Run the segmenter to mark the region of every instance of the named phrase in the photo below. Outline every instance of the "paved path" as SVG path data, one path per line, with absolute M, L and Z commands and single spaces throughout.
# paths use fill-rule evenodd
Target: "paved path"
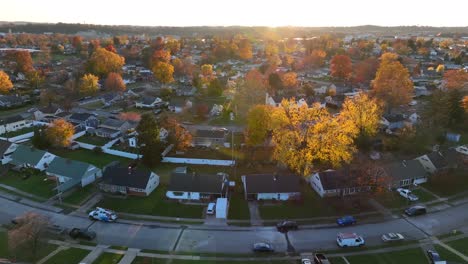
M 102 198 L 103 197 L 101 193 L 96 193 L 81 206 L 80 207 L 77 211 L 77 212 L 84 213 L 88 213 L 86 212 L 95 206 Z
M 131 264 L 136 257 L 137 255 L 140 251 L 140 249 L 130 248 L 129 248 L 124 256 L 120 261 L 118 264 Z
M 258 203 L 254 201 L 250 201 L 249 200 L 248 205 L 250 216 L 250 224 L 253 226 L 262 226 L 262 221 L 259 210 L 258 205 Z
M 90 264 L 94 262 L 104 251 L 108 246 L 104 245 L 97 245 L 80 263 L 81 264 Z
M 468 257 L 462 253 L 448 245 L 441 241 L 436 238 L 432 241 L 437 244 L 438 244 L 443 247 L 450 251 L 461 258 L 465 261 L 468 262 Z
M 42 264 L 48 261 L 48 260 L 54 256 L 59 252 L 63 250 L 68 249 L 68 247 L 63 245 L 61 246 L 60 246 L 49 254 L 37 262 L 37 264 Z

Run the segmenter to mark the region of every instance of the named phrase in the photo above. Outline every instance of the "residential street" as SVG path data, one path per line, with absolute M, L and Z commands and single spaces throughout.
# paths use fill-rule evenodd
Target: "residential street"
M 160 226 L 156 223 L 153 225 L 93 222 L 84 217 L 69 215 L 64 215 L 40 210 L 0 198 L 0 222 L 4 224 L 9 223 L 12 218 L 27 211 L 35 211 L 48 215 L 53 223 L 62 227 L 90 227 L 90 229 L 97 232 L 97 242 L 101 244 L 118 245 L 136 248 L 154 249 L 167 251 L 172 250 L 184 252 L 188 251 L 226 253 L 245 253 L 251 251 L 251 244 L 258 241 L 266 241 L 272 243 L 278 251 L 287 251 L 287 245 L 286 236 L 278 232 L 272 227 L 216 227 L 196 226 L 180 227 Z M 304 227 L 298 231 L 287 233 L 293 249 L 299 252 L 336 248 L 335 237 L 338 232 L 356 232 L 364 236 L 367 246 L 373 246 L 381 244 L 380 237 L 382 233 L 391 232 L 399 232 L 412 239 L 420 239 L 432 235 L 447 233 L 455 229 L 468 232 L 468 203 L 439 212 L 409 219 L 402 218 L 392 220 L 382 223 L 359 225 L 341 228 L 335 227 L 317 229 Z

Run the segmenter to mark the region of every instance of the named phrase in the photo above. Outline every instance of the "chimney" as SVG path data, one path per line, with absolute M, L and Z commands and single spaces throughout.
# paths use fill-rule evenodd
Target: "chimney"
M 404 159 L 402 163 L 404 167 L 407 167 L 407 161 L 405 160 Z

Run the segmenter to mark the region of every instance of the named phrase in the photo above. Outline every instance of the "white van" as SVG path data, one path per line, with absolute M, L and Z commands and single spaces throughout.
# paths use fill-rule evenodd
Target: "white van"
M 351 247 L 364 246 L 365 244 L 365 242 L 362 236 L 360 236 L 355 233 L 340 233 L 337 235 L 337 239 L 336 239 L 338 246 L 343 247 Z
M 209 215 L 213 215 L 215 212 L 216 203 L 209 203 L 207 209 L 206 213 Z

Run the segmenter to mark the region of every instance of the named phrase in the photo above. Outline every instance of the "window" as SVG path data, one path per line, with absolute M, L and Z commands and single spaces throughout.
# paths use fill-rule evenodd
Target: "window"
M 184 194 L 184 192 L 172 192 L 174 196 L 183 196 Z

